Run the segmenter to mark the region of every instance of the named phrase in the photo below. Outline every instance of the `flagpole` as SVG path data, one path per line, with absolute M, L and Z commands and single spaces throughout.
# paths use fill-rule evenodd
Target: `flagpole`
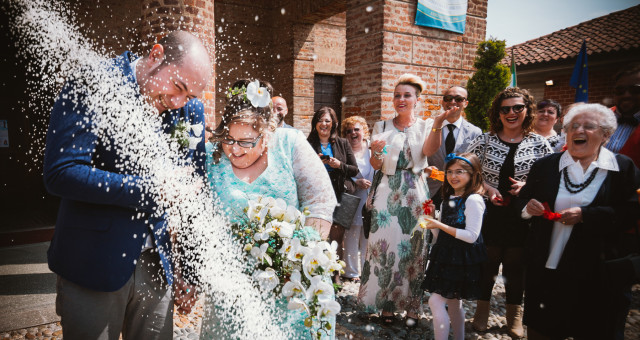
M 515 45 L 512 49 L 511 58 L 511 87 L 517 87 L 517 77 L 516 72 L 515 55 L 514 57 L 515 51 Z

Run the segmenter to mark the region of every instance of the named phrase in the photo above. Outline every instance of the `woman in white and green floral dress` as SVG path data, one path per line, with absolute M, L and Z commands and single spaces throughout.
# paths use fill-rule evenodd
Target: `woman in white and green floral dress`
M 386 323 L 393 323 L 395 312 L 407 311 L 407 318 L 416 321 L 420 312 L 422 291 L 420 287 L 424 276 L 427 250 L 426 244 L 427 232 L 418 226 L 418 219 L 422 212 L 422 205 L 429 197 L 429 191 L 424 176 L 424 169 L 428 166 L 427 157 L 437 151 L 441 144 L 441 135 L 442 123 L 456 108 L 444 112 L 433 119 L 416 118 L 415 111 L 420 95 L 426 85 L 418 76 L 407 74 L 400 77 L 395 88 L 393 102 L 397 115 L 394 119 L 378 122 L 374 125 L 371 149 L 374 155 L 371 159 L 372 167 L 379 170 L 374 177 L 372 185 L 373 205 L 371 225 L 365 262 L 362 272 L 360 289 L 358 300 L 360 307 L 370 312 L 382 311 L 382 320 Z

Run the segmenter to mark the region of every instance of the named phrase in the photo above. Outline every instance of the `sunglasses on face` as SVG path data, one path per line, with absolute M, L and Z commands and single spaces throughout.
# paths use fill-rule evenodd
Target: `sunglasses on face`
M 460 103 L 465 101 L 466 99 L 465 97 L 459 96 L 445 95 L 443 98 L 444 102 L 450 102 L 451 100 L 455 100 L 455 102 Z
M 640 84 L 633 84 L 635 85 L 625 86 L 616 86 L 614 89 L 614 94 L 619 96 L 624 95 L 627 91 L 632 95 L 639 95 L 640 93 Z
M 362 130 L 359 128 L 356 128 L 352 129 L 347 129 L 346 132 L 347 134 L 351 134 L 355 132 L 356 133 L 360 132 Z
M 241 141 L 230 138 L 226 138 L 221 141 L 221 143 L 228 145 L 238 144 L 238 146 L 245 148 L 252 148 L 256 146 L 258 142 L 263 136 L 259 135 L 257 138 L 252 141 Z
M 514 113 L 518 114 L 524 111 L 524 110 L 526 106 L 522 104 L 516 104 L 518 105 L 508 106 L 501 106 L 500 109 L 500 113 L 503 114 L 509 114 L 512 109 Z

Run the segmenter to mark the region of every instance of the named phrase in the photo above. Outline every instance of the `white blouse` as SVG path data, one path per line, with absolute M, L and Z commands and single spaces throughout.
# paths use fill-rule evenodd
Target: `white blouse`
M 592 202 L 604 181 L 608 171 L 620 171 L 614 154 L 606 148 L 601 147 L 597 160 L 592 162 L 585 172 L 579 161 L 574 161 L 567 151 L 564 152 L 560 159 L 558 171 L 562 172 L 563 168 L 567 168 L 569 178 L 574 184 L 583 183 L 591 174 L 597 167 L 597 174 L 591 183 L 582 191 L 578 193 L 570 193 L 566 188 L 564 178 L 561 174 L 559 188 L 554 207 L 555 212 L 570 208 L 587 206 Z M 556 269 L 572 231 L 574 225 L 565 225 L 556 221 L 553 226 L 550 244 L 550 251 L 546 264 L 546 268 L 552 269 Z M 531 218 L 525 207 L 522 213 L 522 217 L 526 219 Z
M 465 203 L 465 229 L 457 229 L 455 238 L 468 243 L 474 243 L 480 235 L 485 207 L 484 199 L 478 194 L 470 194 Z M 432 233 L 434 234 L 434 244 L 437 239 L 437 236 L 440 230 L 438 229 L 432 229 Z M 451 196 L 452 198 L 458 196 Z M 442 207 L 440 211 L 442 211 Z

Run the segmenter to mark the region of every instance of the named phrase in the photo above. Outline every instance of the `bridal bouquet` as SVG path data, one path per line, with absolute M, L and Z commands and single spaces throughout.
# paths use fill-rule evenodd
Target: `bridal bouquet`
M 340 306 L 334 299 L 334 289 L 329 277 L 335 271 L 341 271 L 343 264 L 336 255 L 337 245 L 335 241 L 330 244 L 321 240 L 319 233 L 314 228 L 303 225 L 308 211 L 301 212 L 295 208 L 286 204 L 284 200 L 267 197 L 261 197 L 256 200 L 249 200 L 248 205 L 244 210 L 245 218 L 243 222 L 232 225 L 232 231 L 248 254 L 250 267 L 253 278 L 261 288 L 288 300 L 287 309 L 305 311 L 310 315 L 305 320 L 305 326 L 317 331 L 314 336 L 321 337 L 321 331 L 328 332 L 333 326 L 327 319 L 340 311 Z

